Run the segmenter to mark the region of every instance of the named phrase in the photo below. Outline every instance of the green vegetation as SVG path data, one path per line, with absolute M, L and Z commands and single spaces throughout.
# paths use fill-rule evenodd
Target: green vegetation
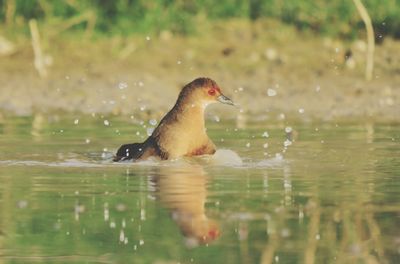
M 74 29 L 80 30 L 85 28 L 92 23 L 96 33 L 107 34 L 158 33 L 164 30 L 168 30 L 176 33 L 185 34 L 195 32 L 196 27 L 207 19 L 212 20 L 218 20 L 232 18 L 247 18 L 253 20 L 264 18 L 273 18 L 292 25 L 301 30 L 309 30 L 319 33 L 347 38 L 354 36 L 363 26 L 362 21 L 356 11 L 352 0 L 339 0 L 335 1 L 323 0 L 310 1 L 306 0 L 297 1 L 265 0 L 223 0 L 219 1 L 207 0 L 116 0 L 112 1 L 102 0 L 69 0 L 61 1 L 39 0 L 0 0 L 0 20 L 10 29 L 27 29 L 27 21 L 32 18 L 38 19 L 45 24 L 58 25 L 64 22 Z M 371 15 L 377 34 L 390 35 L 400 39 L 400 0 L 363 0 Z

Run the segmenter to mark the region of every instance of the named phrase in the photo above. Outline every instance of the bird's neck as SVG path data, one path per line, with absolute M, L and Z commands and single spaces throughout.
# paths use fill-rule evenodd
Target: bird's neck
M 205 123 L 204 114 L 206 106 L 205 104 L 197 103 L 189 103 L 182 105 L 180 108 L 180 113 L 177 121 L 187 124 L 188 126 L 205 128 Z

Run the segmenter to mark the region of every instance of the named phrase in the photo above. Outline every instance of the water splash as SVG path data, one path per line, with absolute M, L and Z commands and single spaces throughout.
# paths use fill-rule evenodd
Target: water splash
M 178 167 L 196 164 L 206 166 L 223 166 L 235 168 L 281 167 L 288 163 L 287 162 L 281 152 L 274 155 L 276 157 L 259 160 L 239 157 L 239 154 L 232 150 L 228 149 L 218 149 L 214 155 L 207 155 L 195 157 L 185 157 L 172 160 L 161 161 L 154 157 L 141 161 L 134 162 L 130 160 L 119 162 L 112 162 L 112 160 L 114 153 L 108 150 L 97 153 L 91 153 L 85 156 L 73 158 L 61 158 L 57 161 L 18 160 L 4 160 L 0 161 L 0 165 L 5 166 L 27 166 L 38 167 L 42 166 L 47 167 L 76 168 L 92 168 L 101 167 L 101 168 L 126 166 L 133 167 Z
M 242 166 L 243 162 L 240 156 L 235 152 L 231 150 L 227 149 L 219 149 L 221 150 L 217 150 L 215 154 L 210 158 L 210 163 L 214 165 L 233 166 Z
M 253 167 L 281 167 L 287 163 L 282 154 L 278 153 L 275 156 L 275 157 L 262 160 L 254 164 Z

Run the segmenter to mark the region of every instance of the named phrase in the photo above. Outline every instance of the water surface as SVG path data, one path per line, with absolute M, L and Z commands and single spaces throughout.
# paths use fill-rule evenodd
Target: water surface
M 123 118 L 52 116 L 38 115 L 31 118 L 5 119 L 0 122 L 0 263 L 46 262 L 51 263 L 233 263 L 400 263 L 400 125 L 365 123 L 356 124 L 276 122 L 251 124 L 239 129 L 234 122 L 210 122 L 208 132 L 220 150 L 216 156 L 174 161 L 113 164 L 109 158 L 120 144 L 142 140 L 154 122 L 139 122 Z

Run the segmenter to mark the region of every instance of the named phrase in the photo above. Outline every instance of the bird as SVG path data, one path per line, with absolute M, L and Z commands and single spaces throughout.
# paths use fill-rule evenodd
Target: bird
M 187 157 L 210 154 L 211 155 L 216 152 L 216 146 L 208 136 L 206 132 L 204 114 L 206 107 L 210 104 L 218 102 L 230 105 L 235 105 L 232 100 L 223 94 L 220 88 L 214 80 L 204 77 L 200 77 L 185 85 L 182 89 L 175 104 L 172 108 L 161 120 L 150 136 L 143 143 L 135 143 L 125 144 L 120 147 L 112 160 L 116 162 L 129 160 L 136 161 L 145 160 L 151 157 L 155 157 L 161 160 L 167 160 L 176 159 L 182 157 Z

